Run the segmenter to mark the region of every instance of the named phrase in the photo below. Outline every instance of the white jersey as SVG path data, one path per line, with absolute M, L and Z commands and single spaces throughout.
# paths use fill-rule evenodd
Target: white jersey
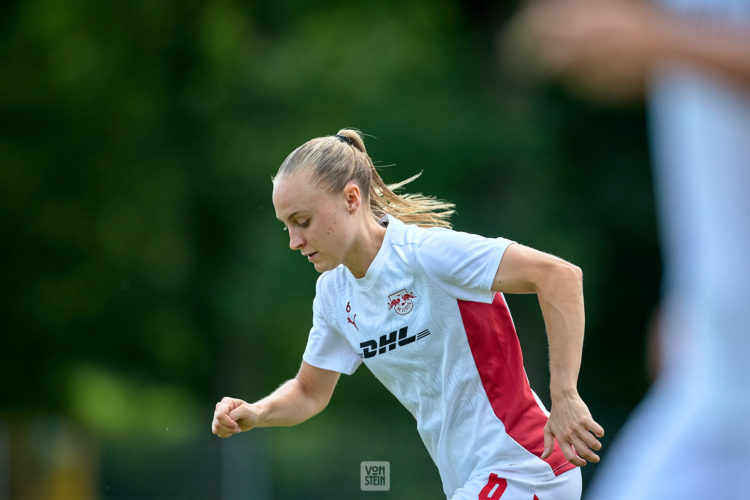
M 512 242 L 502 238 L 492 239 L 440 228 L 427 229 L 405 224 L 389 215 L 384 242 L 364 277 L 356 280 L 344 265 L 322 274 L 317 282 L 313 322 L 303 359 L 314 366 L 351 375 L 363 361 L 372 372 L 415 417 L 419 433 L 439 472 L 448 498 L 471 478 L 494 471 L 510 477 L 545 481 L 573 468 L 556 444 L 554 454 L 543 462 L 543 429 L 549 415 L 529 385 L 516 332 L 503 295 L 490 290 L 503 253 Z

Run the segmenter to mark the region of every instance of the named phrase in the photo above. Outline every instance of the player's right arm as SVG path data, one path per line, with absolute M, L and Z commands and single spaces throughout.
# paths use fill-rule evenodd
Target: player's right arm
M 254 403 L 248 403 L 240 399 L 225 397 L 217 404 L 212 425 L 212 432 L 220 437 L 225 437 L 257 427 L 282 426 L 289 426 L 298 424 L 321 412 L 328 404 L 341 373 L 315 367 L 303 361 L 300 369 L 296 377 L 286 382 L 268 396 Z

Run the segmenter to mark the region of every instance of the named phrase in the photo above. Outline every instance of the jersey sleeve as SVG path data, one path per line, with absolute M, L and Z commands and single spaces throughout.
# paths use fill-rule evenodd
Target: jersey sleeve
M 335 371 L 349 375 L 353 373 L 362 362 L 361 358 L 354 350 L 343 335 L 333 327 L 330 324 L 326 317 L 326 297 L 321 275 L 316 286 L 316 296 L 313 302 L 313 325 L 310 331 L 306 347 L 303 356 L 303 360 L 314 367 Z
M 503 255 L 508 247 L 515 242 L 504 238 L 488 238 L 477 235 L 445 229 L 435 229 L 426 231 L 417 248 L 417 258 L 424 271 L 448 294 L 462 300 L 491 303 L 495 294 L 491 288 Z

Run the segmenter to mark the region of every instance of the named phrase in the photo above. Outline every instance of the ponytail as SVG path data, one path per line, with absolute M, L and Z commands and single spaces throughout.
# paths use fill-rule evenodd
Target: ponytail
M 367 152 L 360 132 L 354 129 L 340 129 L 335 136 L 321 137 L 308 141 L 290 154 L 281 165 L 276 177 L 304 171 L 309 172 L 316 181 L 332 192 L 340 192 L 350 181 L 355 181 L 363 192 L 367 193 L 372 214 L 377 219 L 388 214 L 408 224 L 414 224 L 425 227 L 452 227 L 449 218 L 454 212 L 454 204 L 417 193 L 397 194 L 397 190 L 419 177 L 421 172 L 400 182 L 388 185 L 384 183 Z

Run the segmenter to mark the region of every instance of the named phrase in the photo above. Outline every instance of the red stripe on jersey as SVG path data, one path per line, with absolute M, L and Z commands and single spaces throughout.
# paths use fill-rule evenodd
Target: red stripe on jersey
M 530 388 L 523 364 L 522 352 L 509 311 L 502 295 L 497 292 L 492 304 L 457 300 L 471 351 L 485 391 L 496 416 L 502 421 L 509 436 L 531 453 L 540 458 L 544 448 L 544 435 L 543 430 L 548 418 L 537 402 Z M 553 453 L 546 460 L 556 476 L 576 467 L 566 460 L 556 441 Z
M 496 473 L 491 473 L 487 483 L 478 495 L 478 500 L 499 500 L 507 488 L 507 480 L 503 478 L 499 478 Z

